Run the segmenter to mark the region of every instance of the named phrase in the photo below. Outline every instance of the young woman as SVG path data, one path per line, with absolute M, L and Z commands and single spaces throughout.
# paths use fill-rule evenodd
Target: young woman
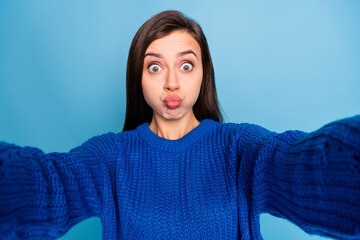
M 129 53 L 127 75 L 127 105 L 124 131 L 120 133 L 109 133 L 95 137 L 67 153 L 55 153 L 45 154 L 37 148 L 16 146 L 4 142 L 0 143 L 0 239 L 52 239 L 61 236 L 74 225 L 87 218 L 94 216 L 100 217 L 103 227 L 103 239 L 262 239 L 259 226 L 259 214 L 265 212 L 290 220 L 307 232 L 342 239 L 360 239 L 360 115 L 331 123 L 312 133 L 289 131 L 278 134 L 252 124 L 223 124 L 216 93 L 213 67 L 206 39 L 199 25 L 192 20 L 175 11 L 164 11 L 153 17 L 142 26 L 134 37 Z

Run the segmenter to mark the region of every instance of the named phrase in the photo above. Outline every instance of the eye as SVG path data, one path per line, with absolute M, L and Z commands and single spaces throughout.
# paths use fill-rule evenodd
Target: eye
M 189 62 L 187 62 L 181 65 L 182 70 L 187 71 L 191 71 L 193 67 L 193 65 Z
M 161 70 L 163 69 L 157 64 L 151 64 L 148 68 L 151 72 L 155 73 L 160 71 Z

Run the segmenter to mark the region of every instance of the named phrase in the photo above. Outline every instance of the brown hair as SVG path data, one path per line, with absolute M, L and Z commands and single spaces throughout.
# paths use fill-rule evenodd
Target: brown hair
M 127 65 L 126 86 L 126 93 L 127 97 L 125 121 L 123 131 L 135 129 L 136 127 L 145 122 L 151 122 L 153 111 L 144 98 L 141 85 L 144 56 L 149 45 L 155 40 L 165 36 L 176 30 L 184 30 L 191 34 L 193 38 L 197 41 L 201 49 L 203 69 L 203 78 L 199 96 L 193 107 L 194 114 L 198 120 L 208 118 L 219 122 L 223 121 L 222 115 L 219 106 L 215 84 L 214 71 L 209 49 L 206 38 L 199 24 L 177 11 L 169 10 L 161 12 L 153 17 L 143 24 L 137 32 L 130 47 Z

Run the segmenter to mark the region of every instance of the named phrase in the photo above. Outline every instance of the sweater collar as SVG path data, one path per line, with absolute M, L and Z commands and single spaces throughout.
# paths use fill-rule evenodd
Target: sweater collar
M 216 126 L 217 122 L 213 120 L 209 119 L 203 119 L 205 120 L 200 120 L 200 124 L 195 128 L 181 138 L 176 140 L 170 140 L 160 137 L 151 131 L 149 127 L 150 123 L 144 123 L 138 126 L 136 129 L 140 137 L 145 141 L 152 147 L 163 151 L 170 152 L 179 152 L 183 151 L 197 142 L 207 133 Z

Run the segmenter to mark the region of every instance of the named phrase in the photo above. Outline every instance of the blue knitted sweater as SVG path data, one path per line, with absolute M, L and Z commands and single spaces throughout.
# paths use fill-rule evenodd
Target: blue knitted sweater
M 360 115 L 331 123 L 312 133 L 289 131 L 279 134 L 252 124 L 221 124 L 205 118 L 201 124 L 179 140 L 166 140 L 154 134 L 149 128 L 147 123 L 141 125 L 135 130 L 118 133 L 109 133 L 94 137 L 68 153 L 44 153 L 37 148 L 21 147 L 3 142 L 0 143 L 0 239 L 53 239 L 62 235 L 78 222 L 93 216 L 100 217 L 103 228 L 103 239 L 262 239 L 259 226 L 259 214 L 264 212 L 290 220 L 309 233 L 344 239 L 360 239 Z

